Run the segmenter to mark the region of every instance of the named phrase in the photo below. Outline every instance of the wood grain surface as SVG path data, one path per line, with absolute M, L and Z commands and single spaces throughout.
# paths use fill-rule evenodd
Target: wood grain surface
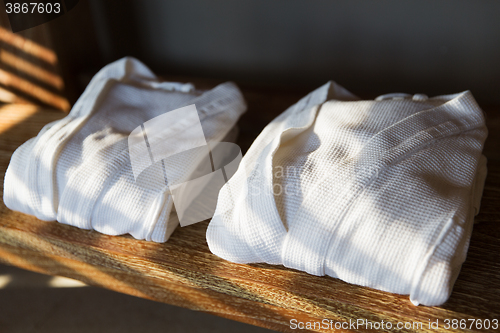
M 475 225 L 467 258 L 449 301 L 440 307 L 412 306 L 407 295 L 397 295 L 346 283 L 330 277 L 319 277 L 283 267 L 264 264 L 244 265 L 227 262 L 210 253 L 205 240 L 207 221 L 176 230 L 168 242 L 163 244 L 136 240 L 129 236 L 110 236 L 53 222 L 43 222 L 31 216 L 9 210 L 0 202 L 0 258 L 2 262 L 38 272 L 75 278 L 89 284 L 136 296 L 205 312 L 251 324 L 284 332 L 298 331 L 290 328 L 290 319 L 306 323 L 323 321 L 345 322 L 343 330 L 317 327 L 300 331 L 376 332 L 376 329 L 356 329 L 348 322 L 360 319 L 376 322 L 391 322 L 394 332 L 464 332 L 477 330 L 468 328 L 444 329 L 445 319 L 500 319 L 500 113 L 494 108 L 486 108 L 490 133 L 485 149 L 489 170 L 480 213 L 477 218 L 480 223 Z M 19 145 L 38 133 L 44 124 L 64 116 L 61 112 L 24 105 L 11 105 L 0 108 L 0 173 L 3 177 L 12 153 Z M 266 88 L 244 87 L 243 91 L 249 107 L 248 112 L 241 118 L 239 146 L 245 151 L 264 126 L 277 115 L 304 95 L 304 91 L 288 92 Z M 422 322 L 422 327 L 396 329 L 397 322 L 405 323 Z M 429 328 L 429 322 L 439 321 L 439 329 Z

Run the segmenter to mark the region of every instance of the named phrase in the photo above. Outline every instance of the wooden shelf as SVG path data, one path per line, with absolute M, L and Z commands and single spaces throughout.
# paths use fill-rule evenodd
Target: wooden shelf
M 248 265 L 234 264 L 223 260 L 210 253 L 205 240 L 207 221 L 176 230 L 168 242 L 163 244 L 136 240 L 129 236 L 109 236 L 53 222 L 43 222 L 31 216 L 9 210 L 0 202 L 0 261 L 33 271 L 77 279 L 89 284 L 144 298 L 210 313 L 243 322 L 284 332 L 297 330 L 290 329 L 290 319 L 304 322 L 330 320 L 334 322 L 363 319 L 378 322 L 422 322 L 422 329 L 399 331 L 438 332 L 464 332 L 468 329 L 443 329 L 445 319 L 500 319 L 500 109 L 487 109 L 490 136 L 485 149 L 489 168 L 480 214 L 476 219 L 482 223 L 475 225 L 467 258 L 449 301 L 441 307 L 412 306 L 407 295 L 397 295 L 349 284 L 330 277 L 319 277 L 278 266 L 264 264 Z M 8 105 L 0 108 L 0 174 L 3 178 L 11 155 L 18 146 L 38 133 L 44 124 L 64 116 L 63 112 L 24 105 Z M 306 93 L 302 91 L 292 93 L 276 90 L 247 87 L 242 89 L 249 105 L 249 110 L 240 121 L 240 145 L 244 151 L 267 123 Z M 439 320 L 440 330 L 428 328 L 429 321 Z

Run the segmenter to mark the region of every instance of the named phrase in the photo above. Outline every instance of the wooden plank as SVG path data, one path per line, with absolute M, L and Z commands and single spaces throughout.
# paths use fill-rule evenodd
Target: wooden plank
M 277 265 L 258 264 L 248 265 L 234 264 L 223 260 L 210 253 L 204 237 L 208 222 L 204 222 L 176 230 L 168 242 L 163 244 L 136 240 L 129 236 L 109 236 L 53 222 L 44 222 L 24 214 L 10 211 L 1 202 L 0 207 L 0 261 L 37 272 L 74 278 L 89 284 L 136 296 L 176 305 L 284 332 L 297 331 L 290 328 L 290 320 L 295 319 L 300 322 L 320 322 L 324 320 L 348 323 L 362 318 L 373 323 L 392 322 L 394 332 L 465 332 L 474 330 L 457 328 L 444 329 L 445 319 L 500 319 L 500 210 L 497 202 L 500 197 L 500 161 L 497 157 L 497 141 L 487 145 L 485 152 L 490 159 L 488 165 L 489 171 L 480 214 L 476 219 L 481 222 L 474 227 L 468 255 L 449 302 L 440 307 L 413 306 L 407 296 L 392 294 L 368 288 L 352 285 L 330 277 L 318 277 Z M 63 116 L 60 112 L 16 106 L 0 109 L 0 174 L 4 174 L 7 164 L 14 149 L 39 131 L 43 125 Z M 243 91 L 249 105 L 249 112 L 240 120 L 241 136 L 239 144 L 245 150 L 266 124 L 280 112 L 300 98 L 304 92 L 292 93 L 247 87 Z M 489 113 L 491 139 L 497 140 L 500 130 L 499 113 L 493 108 Z M 344 330 L 315 328 L 308 331 L 371 331 L 378 331 L 369 329 L 352 329 L 353 326 L 344 324 Z M 421 322 L 423 326 L 413 329 L 395 329 L 398 322 L 404 323 Z M 439 321 L 439 329 L 429 328 L 429 322 Z

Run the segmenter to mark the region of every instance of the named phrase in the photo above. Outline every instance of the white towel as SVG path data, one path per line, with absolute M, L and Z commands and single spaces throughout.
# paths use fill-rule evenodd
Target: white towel
M 481 153 L 487 133 L 482 112 L 470 92 L 428 98 L 424 95 L 393 94 L 366 101 L 360 100 L 335 83 L 330 82 L 307 96 L 281 114 L 266 127 L 248 150 L 235 174 L 220 191 L 216 211 L 207 231 L 208 246 L 213 253 L 232 262 L 281 264 L 319 276 L 328 275 L 351 283 L 400 294 L 409 294 L 413 304 L 440 305 L 447 300 L 466 256 L 474 215 L 478 211 L 486 163 Z M 476 177 L 477 169 L 483 170 L 483 174 Z
M 4 184 L 4 202 L 10 209 L 34 215 L 43 220 L 54 220 L 85 229 L 92 229 L 111 235 L 130 233 L 133 237 L 158 242 L 165 242 L 178 224 L 177 218 L 169 218 L 172 208 L 172 199 L 169 191 L 147 188 L 135 182 L 128 150 L 128 137 L 133 130 L 147 121 L 167 112 L 192 104 L 196 105 L 207 144 L 221 141 L 231 129 L 247 107 L 238 88 L 232 83 L 222 84 L 209 91 L 196 91 L 193 85 L 170 82 L 162 82 L 143 64 L 134 58 L 124 58 L 106 66 L 93 78 L 67 117 L 45 126 L 39 134 L 22 145 L 14 153 L 6 173 Z M 189 161 L 184 164 L 172 165 L 169 171 L 174 174 L 183 174 L 194 165 L 187 165 Z M 189 125 L 181 137 L 173 135 L 168 144 L 174 145 L 189 138 Z M 167 135 L 171 128 L 167 127 L 162 134 Z

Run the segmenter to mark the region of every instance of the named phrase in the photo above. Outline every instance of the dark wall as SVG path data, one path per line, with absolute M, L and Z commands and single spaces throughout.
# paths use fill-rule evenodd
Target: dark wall
M 94 30 L 94 53 L 82 60 L 95 67 L 126 55 L 136 56 L 159 73 L 204 76 L 268 84 L 318 86 L 331 78 L 357 94 L 373 95 L 396 91 L 426 93 L 430 95 L 462 91 L 468 89 L 483 103 L 500 103 L 500 1 L 460 1 L 436 0 L 432 1 L 366 0 L 361 1 L 305 0 L 185 0 L 174 1 L 156 0 L 88 0 L 82 0 L 78 6 L 88 8 L 80 11 L 85 17 L 87 36 Z M 66 24 L 75 26 L 79 19 L 66 17 Z M 76 7 L 74 17 L 79 15 Z

